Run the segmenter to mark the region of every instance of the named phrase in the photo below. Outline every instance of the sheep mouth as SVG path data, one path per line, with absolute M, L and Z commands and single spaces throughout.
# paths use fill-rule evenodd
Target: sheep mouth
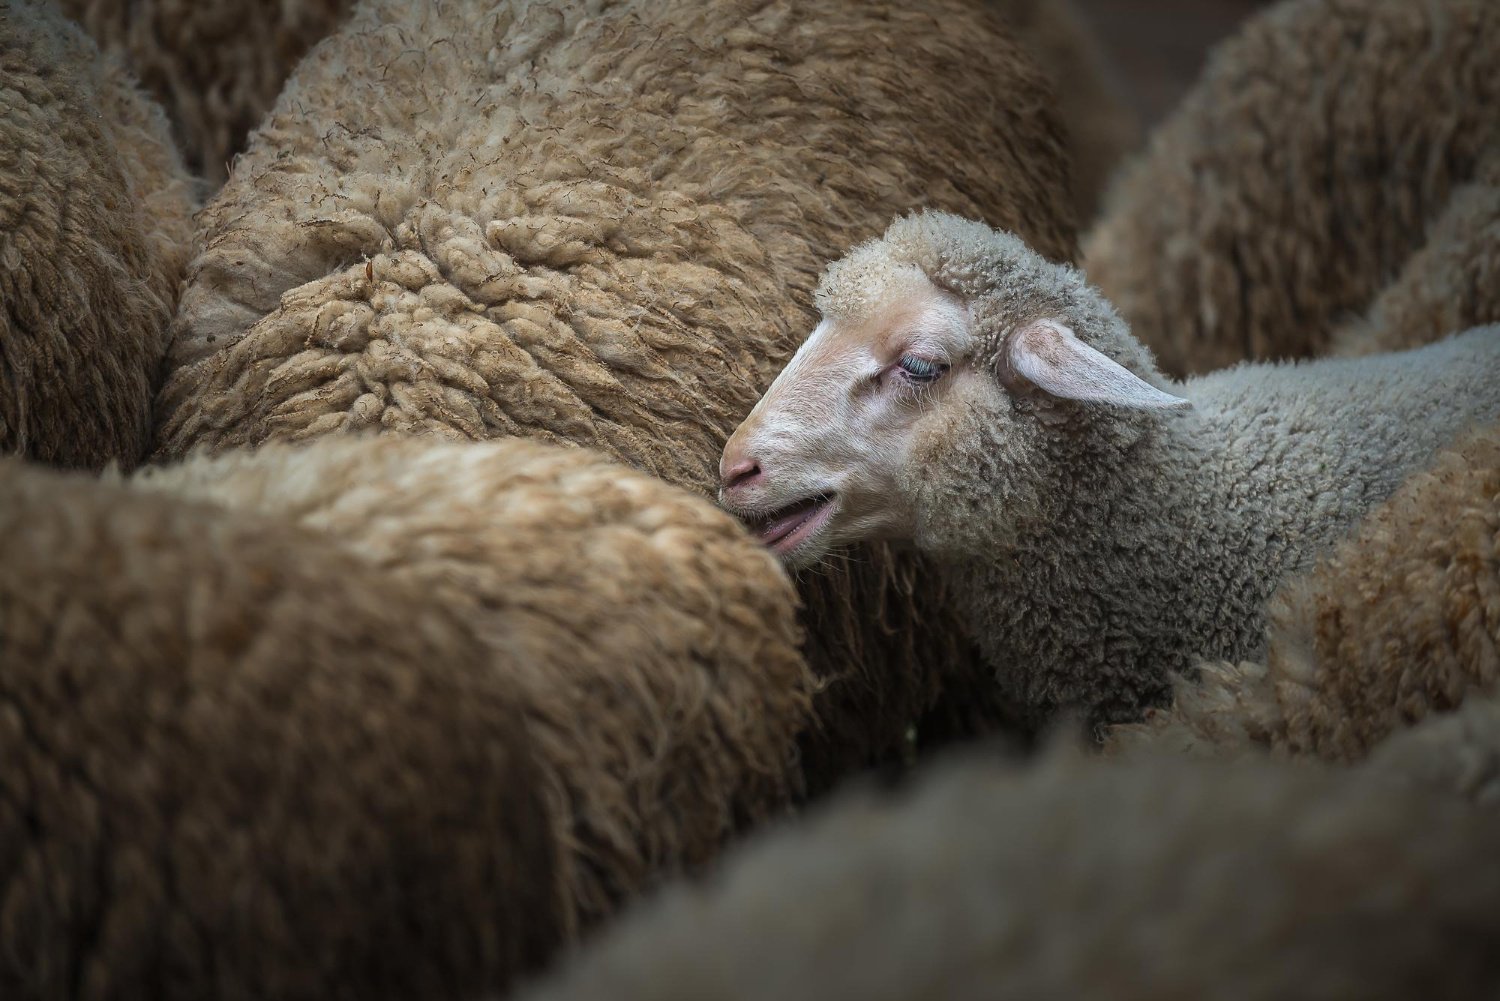
M 746 525 L 757 538 L 779 556 L 785 557 L 811 538 L 826 524 L 834 509 L 835 494 L 819 494 L 763 514 L 742 516 Z

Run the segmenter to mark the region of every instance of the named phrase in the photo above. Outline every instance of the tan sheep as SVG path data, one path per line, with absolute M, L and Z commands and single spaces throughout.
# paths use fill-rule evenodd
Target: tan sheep
M 94 44 L 43 0 L 5 0 L 0 6 L 0 302 L 0 454 L 19 454 L 62 466 L 101 468 L 112 459 L 133 466 L 150 446 L 151 406 L 167 345 L 167 328 L 187 254 L 193 204 L 188 178 L 173 148 L 163 116 L 117 63 L 102 59 Z
M 597 10 L 579 0 L 498 5 L 478 0 L 433 5 L 368 0 L 302 63 L 225 187 L 202 215 L 202 239 L 178 317 L 170 378 L 160 398 L 159 456 L 364 429 L 481 439 L 512 435 L 597 447 L 620 461 L 709 496 L 721 446 L 805 332 L 819 265 L 851 241 L 877 233 L 892 213 L 923 203 L 947 206 L 1015 228 L 1053 257 L 1071 257 L 1074 242 L 1066 155 L 1042 75 L 1008 39 L 994 12 L 974 2 L 630 0 Z M 804 586 L 809 660 L 821 679 L 817 726 L 802 748 L 812 786 L 902 751 L 909 725 L 937 703 L 946 676 L 980 670 L 937 582 L 913 559 L 873 547 Z M 990 723 L 1000 707 L 983 706 L 974 716 Z
M 354 0 L 61 0 L 61 7 L 96 39 L 104 50 L 121 58 L 168 111 L 191 169 L 216 188 L 224 182 L 230 159 L 242 149 L 246 138 L 271 107 L 288 75 L 309 48 L 335 28 Z
M 1182 749 L 1211 754 L 1269 746 L 1284 752 L 1341 760 L 1359 759 L 1391 732 L 1430 715 L 1455 708 L 1475 691 L 1495 692 L 1500 681 L 1500 428 L 1490 428 L 1440 455 L 1430 469 L 1413 477 L 1309 574 L 1286 585 L 1271 606 L 1267 664 L 1210 665 L 1200 680 L 1179 682 L 1174 707 L 1139 727 L 1118 727 L 1111 736 L 1120 746 L 1165 739 Z
M 515 685 L 460 616 L 428 592 L 379 572 L 335 542 L 295 526 L 5 460 L 0 460 L 0 934 L 0 995 L 8 1000 L 90 998 L 202 1001 L 213 998 L 279 999 L 452 997 L 499 989 L 554 949 L 563 927 L 551 885 L 556 851 Z
M 1500 146 L 1484 158 L 1473 182 L 1455 191 L 1443 212 L 1427 231 L 1425 245 L 1408 259 L 1397 276 L 1376 298 L 1367 316 L 1335 332 L 1329 353 L 1352 356 L 1409 348 L 1439 340 L 1454 331 L 1480 325 L 1500 323 Z
M 1287 0 L 1248 20 L 1238 34 L 1214 52 L 1203 75 L 1175 113 L 1150 137 L 1146 152 L 1124 168 L 1086 245 L 1086 271 L 1136 328 L 1152 334 L 1151 346 L 1165 369 L 1174 374 L 1215 369 L 1243 359 L 1322 354 L 1335 327 L 1366 310 L 1384 283 L 1424 244 L 1424 231 L 1476 169 L 1479 156 L 1500 139 L 1500 6 L 1491 0 Z
M 1076 215 L 1081 224 L 1093 219 L 1110 177 L 1122 159 L 1138 145 L 1143 135 L 1138 117 L 1121 96 L 1123 88 L 1117 71 L 1087 23 L 1070 0 L 992 0 L 1021 45 L 1048 75 L 1057 97 L 1058 113 L 1066 128 L 1072 169 Z
M 746 847 L 707 886 L 677 886 L 609 931 L 575 961 L 521 996 L 529 1001 L 601 1001 L 860 998 L 864 1001 L 1189 998 L 1252 1001 L 1491 997 L 1500 991 L 1500 811 L 1464 801 L 1484 796 L 1466 763 L 1500 757 L 1500 714 L 1492 710 L 1453 727 L 1446 719 L 1405 737 L 1423 740 L 1348 771 L 1304 762 L 1192 760 L 1157 751 L 1111 761 L 1055 751 L 1026 769 L 975 756 L 931 769 L 898 796 L 849 795 L 807 822 Z
M 588 452 L 522 441 L 460 443 L 393 437 L 340 436 L 301 446 L 274 444 L 138 474 L 137 487 L 217 503 L 336 538 L 368 564 L 367 574 L 412 588 L 458 612 L 490 648 L 494 671 L 517 693 L 543 774 L 539 780 L 554 837 L 563 850 L 557 864 L 556 895 L 569 934 L 605 915 L 665 873 L 706 863 L 742 825 L 782 812 L 798 791 L 797 735 L 807 727 L 814 680 L 799 652 L 793 589 L 771 556 L 730 517 L 698 497 Z

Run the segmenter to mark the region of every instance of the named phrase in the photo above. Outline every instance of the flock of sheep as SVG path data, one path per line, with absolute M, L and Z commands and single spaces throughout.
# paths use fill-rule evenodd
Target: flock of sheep
M 118 1001 L 458 1001 L 632 998 L 1479 997 L 1500 988 L 1500 326 L 1500 29 L 1494 0 L 1276 0 L 1217 49 L 1186 100 L 1141 143 L 1094 41 L 1064 0 L 254 0 L 0 0 L 0 998 Z M 905 329 L 927 353 L 874 357 Z

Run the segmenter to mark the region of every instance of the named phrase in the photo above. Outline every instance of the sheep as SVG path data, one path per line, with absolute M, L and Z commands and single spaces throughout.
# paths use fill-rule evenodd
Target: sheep
M 1197 682 L 1179 681 L 1174 706 L 1138 727 L 1118 728 L 1108 736 L 1113 746 L 1165 740 L 1188 752 L 1215 755 L 1268 747 L 1281 753 L 1347 761 L 1359 760 L 1390 733 L 1419 719 L 1459 706 L 1471 692 L 1495 692 L 1500 684 L 1500 425 L 1467 436 L 1408 481 L 1305 576 L 1287 582 L 1270 605 L 1266 662 L 1211 665 Z
M 0 921 L 0 995 L 10 1000 L 93 998 L 199 1001 L 212 998 L 449 997 L 500 990 L 555 949 L 563 927 L 551 885 L 558 847 L 545 820 L 542 773 L 525 738 L 525 706 L 461 615 L 422 589 L 378 572 L 331 539 L 291 525 L 6 458 L 0 461 Z
M 1118 73 L 1086 22 L 1069 0 L 992 0 L 1016 38 L 1048 76 L 1056 95 L 1058 112 L 1066 128 L 1074 190 L 1075 213 L 1080 223 L 1092 219 L 1115 166 L 1142 140 L 1139 118 L 1122 98 Z
M 224 182 L 230 159 L 242 149 L 246 136 L 267 113 L 291 71 L 309 48 L 332 31 L 352 5 L 351 0 L 235 0 L 61 0 L 62 9 L 87 30 L 103 49 L 128 64 L 148 91 L 167 108 L 191 171 L 215 189 Z
M 331 537 L 366 561 L 366 573 L 404 584 L 458 612 L 491 650 L 494 670 L 516 691 L 539 764 L 546 813 L 559 852 L 554 892 L 567 941 L 665 874 L 705 864 L 742 826 L 783 813 L 799 794 L 797 735 L 807 727 L 815 680 L 799 652 L 794 591 L 774 558 L 710 502 L 586 451 L 517 440 L 472 443 L 360 435 L 328 438 L 296 446 L 278 442 L 138 473 L 135 488 L 222 506 Z
M 1300 572 L 1468 424 L 1500 420 L 1500 328 L 1486 328 L 1404 354 L 1290 365 L 1250 365 L 1176 384 L 1160 376 L 1148 352 L 1079 271 L 1043 259 L 1014 236 L 948 213 L 908 215 L 828 268 L 816 295 L 824 319 L 728 442 L 721 461 L 721 500 L 792 568 L 812 566 L 839 545 L 873 539 L 907 542 L 941 562 L 973 633 L 1008 699 L 1026 707 L 1037 726 L 1064 710 L 1083 712 L 1096 727 L 1133 721 L 1170 698 L 1170 678 L 1205 660 L 1256 660 L 1264 653 L 1264 605 L 1283 578 Z
M 984 5 L 954 0 L 933 3 L 629 0 L 601 9 L 577 1 L 498 5 L 478 0 L 433 5 L 367 0 L 302 62 L 220 193 L 204 210 L 160 400 L 156 458 L 366 429 L 467 439 L 518 436 L 591 448 L 710 498 L 722 443 L 793 350 L 808 313 L 819 261 L 849 240 L 875 234 L 891 213 L 923 203 L 949 207 L 1017 228 L 1049 255 L 1071 259 L 1075 250 L 1066 154 L 1044 79 Z M 803 739 L 802 758 L 811 794 L 853 770 L 906 754 L 911 727 L 925 743 L 930 716 L 962 717 L 940 702 L 948 680 L 983 671 L 933 575 L 918 560 L 872 546 L 823 576 L 801 582 L 808 658 L 820 677 L 816 724 Z M 973 713 L 973 726 L 990 726 L 1006 709 L 998 704 Z
M 1491 0 L 1286 0 L 1249 19 L 1236 35 L 1214 51 L 1201 78 L 1170 118 L 1148 138 L 1147 151 L 1123 168 L 1106 198 L 1100 221 L 1085 241 L 1085 269 L 1174 375 L 1213 370 L 1246 358 L 1283 358 L 1323 354 L 1335 329 L 1365 311 L 1381 288 L 1423 244 L 1427 227 L 1476 170 L 1481 156 L 1500 139 L 1500 75 L 1500 7 Z
M 1329 345 L 1330 355 L 1356 356 L 1420 346 L 1469 327 L 1500 323 L 1500 145 L 1484 158 L 1471 183 L 1453 193 L 1441 215 L 1428 230 L 1424 246 L 1407 260 L 1398 276 L 1377 295 L 1367 315 L 1335 332 Z
M 5 0 L 0 7 L 0 301 L 0 455 L 18 454 L 59 466 L 98 469 L 113 460 L 127 467 L 139 461 L 150 445 L 150 409 L 167 343 L 168 324 L 187 255 L 193 198 L 186 172 L 173 150 L 163 116 L 119 66 L 101 58 L 94 44 L 43 0 Z
M 1055 750 L 1025 769 L 976 752 L 929 769 L 897 795 L 847 794 L 806 821 L 745 846 L 706 885 L 677 885 L 620 922 L 573 961 L 519 994 L 523 1001 L 799 999 L 854 998 L 883 1001 L 1043 998 L 1405 999 L 1485 997 L 1500 991 L 1500 857 L 1500 811 L 1463 801 L 1471 779 L 1463 760 L 1500 757 L 1500 715 L 1492 708 L 1460 734 L 1422 729 L 1423 746 L 1395 748 L 1385 760 L 1350 770 L 1271 760 L 1206 761 L 1139 752 L 1118 761 Z

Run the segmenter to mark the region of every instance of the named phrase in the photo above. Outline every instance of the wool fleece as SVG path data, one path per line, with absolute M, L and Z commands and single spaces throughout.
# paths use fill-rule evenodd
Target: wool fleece
M 466 439 L 512 436 L 595 447 L 633 467 L 709 495 L 723 443 L 812 325 L 812 290 L 822 265 L 905 209 L 931 204 L 1016 230 L 1052 258 L 1071 259 L 1075 244 L 1068 162 L 1046 82 L 986 5 L 950 0 L 930 4 L 667 0 L 413 4 L 400 0 L 367 0 L 301 64 L 219 195 L 205 210 L 171 349 L 172 372 L 159 399 L 158 457 L 365 429 Z M 980 668 L 940 584 L 917 560 L 874 547 L 802 585 L 809 661 L 824 681 L 803 759 L 812 787 L 902 750 L 912 721 L 939 712 L 918 735 L 995 724 L 1005 707 L 939 707 L 945 676 L 964 686 Z

